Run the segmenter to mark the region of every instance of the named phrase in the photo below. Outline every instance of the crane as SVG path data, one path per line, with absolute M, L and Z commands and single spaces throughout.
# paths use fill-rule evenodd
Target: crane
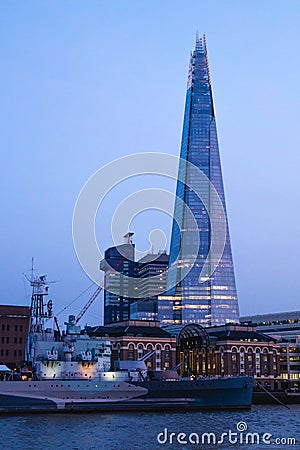
M 92 304 L 99 294 L 103 288 L 103 284 L 99 286 L 98 287 L 96 290 L 85 305 L 76 318 L 75 323 L 77 324 L 82 317 Z M 62 338 L 62 334 L 58 323 L 57 316 L 55 316 L 53 317 L 55 325 L 59 335 L 59 339 L 61 342 Z
M 96 290 L 85 305 L 76 318 L 75 323 L 77 324 L 92 304 L 94 301 L 98 296 L 102 290 L 104 286 L 103 284 L 102 284 L 98 286 Z

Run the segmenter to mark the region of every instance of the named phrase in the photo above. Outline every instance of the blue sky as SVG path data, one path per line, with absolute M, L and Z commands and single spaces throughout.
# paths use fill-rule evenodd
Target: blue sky
M 40 273 L 48 273 L 48 279 L 60 280 L 50 288 L 56 311 L 60 311 L 91 284 L 77 261 L 72 242 L 72 213 L 77 196 L 84 183 L 101 166 L 116 158 L 132 153 L 151 151 L 179 154 L 189 52 L 193 48 L 196 30 L 207 35 L 212 80 L 240 306 L 241 314 L 299 309 L 300 192 L 299 169 L 300 162 L 298 122 L 300 65 L 299 60 L 299 33 L 300 5 L 298 1 L 163 1 L 7 1 L 0 2 L 1 82 L 1 143 L 2 153 L 1 176 L 1 303 L 24 304 L 29 302 L 21 274 L 29 269 L 33 255 Z M 149 212 L 139 216 L 133 224 L 136 245 L 147 249 L 149 231 L 159 225 L 169 234 L 169 220 L 162 214 Z M 97 218 L 99 243 L 102 249 L 111 244 L 108 231 L 114 204 L 122 199 L 122 190 L 116 190 L 106 208 Z M 71 313 L 77 314 L 93 292 L 93 287 L 58 318 L 62 321 Z M 99 323 L 102 298 L 98 298 L 82 322 Z M 128 193 L 141 186 L 140 180 L 128 186 Z M 160 186 L 160 180 L 153 180 L 154 186 Z

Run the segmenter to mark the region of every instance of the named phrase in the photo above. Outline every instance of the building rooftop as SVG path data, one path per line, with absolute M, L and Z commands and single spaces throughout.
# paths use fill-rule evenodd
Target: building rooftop
M 30 310 L 29 306 L 9 305 L 0 305 L 0 316 L 9 317 L 30 317 Z
M 257 331 L 255 326 L 251 326 L 244 324 L 239 324 L 229 323 L 229 324 L 210 327 L 205 327 L 204 329 L 208 334 L 210 339 L 217 341 L 218 340 L 250 341 L 267 342 L 275 341 L 275 339 L 269 336 L 264 334 Z M 174 336 L 178 336 L 180 332 L 184 327 L 183 325 L 175 325 L 166 327 L 164 329 Z M 192 326 L 194 324 L 189 324 Z
M 281 312 L 262 314 L 244 316 L 239 319 L 243 323 L 250 323 L 258 325 L 265 325 L 279 323 L 300 323 L 300 311 L 290 311 L 286 312 Z
M 208 327 L 207 331 L 211 339 L 214 337 L 218 340 L 246 341 L 269 342 L 276 341 L 269 336 L 255 331 L 245 330 L 244 329 L 238 330 L 210 330 Z
M 300 311 L 289 311 L 287 312 L 274 313 L 251 315 L 253 316 L 245 316 L 240 318 L 242 323 L 256 326 L 258 330 L 268 334 L 272 335 L 278 339 L 293 341 L 295 342 L 299 340 L 300 330 Z
M 146 255 L 137 262 L 140 264 L 144 264 L 151 263 L 155 264 L 156 263 L 168 263 L 169 261 L 169 256 L 167 253 L 163 252 L 162 253 L 158 253 L 156 254 L 150 253 Z
M 153 321 L 145 322 L 147 321 L 134 321 L 130 320 L 130 321 L 114 323 L 114 324 L 104 326 L 100 326 L 86 327 L 86 331 L 89 335 L 94 336 L 138 336 L 151 337 L 170 338 L 170 334 L 166 331 L 159 327 L 159 322 Z

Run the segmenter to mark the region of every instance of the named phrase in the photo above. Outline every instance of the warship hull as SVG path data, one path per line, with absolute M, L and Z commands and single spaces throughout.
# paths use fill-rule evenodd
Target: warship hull
M 181 411 L 206 410 L 250 409 L 253 385 L 253 377 L 242 377 L 217 378 L 193 380 L 159 381 L 141 381 L 137 382 L 119 381 L 75 380 L 8 381 L 0 382 L 0 414 L 35 413 L 41 413 L 60 412 L 64 413 L 87 412 L 109 412 L 116 411 L 120 412 L 137 411 Z

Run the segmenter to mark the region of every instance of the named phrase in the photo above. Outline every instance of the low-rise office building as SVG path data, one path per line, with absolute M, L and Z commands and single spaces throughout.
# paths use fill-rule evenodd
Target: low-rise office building
M 258 331 L 262 332 L 270 336 L 277 341 L 280 348 L 280 375 L 282 388 L 293 388 L 300 389 L 300 311 L 291 311 L 293 312 L 272 313 L 240 317 L 240 321 L 256 327 Z

